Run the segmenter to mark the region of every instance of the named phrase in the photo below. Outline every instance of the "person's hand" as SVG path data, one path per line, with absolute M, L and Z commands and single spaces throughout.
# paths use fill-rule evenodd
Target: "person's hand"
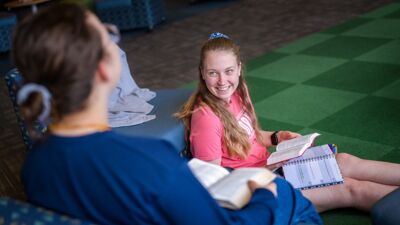
M 278 134 L 278 138 L 279 142 L 281 142 L 287 140 L 288 140 L 302 136 L 298 133 L 297 133 L 289 131 L 279 131 Z
M 277 197 L 277 187 L 275 183 L 273 182 L 269 183 L 269 184 L 264 186 L 257 183 L 257 182 L 250 180 L 248 182 L 248 186 L 253 193 L 256 189 L 261 188 L 263 188 L 268 190 L 272 192 L 275 197 Z
M 272 171 L 278 168 L 283 166 L 288 160 L 286 160 L 284 161 L 273 164 L 264 166 L 267 168 L 267 169 Z

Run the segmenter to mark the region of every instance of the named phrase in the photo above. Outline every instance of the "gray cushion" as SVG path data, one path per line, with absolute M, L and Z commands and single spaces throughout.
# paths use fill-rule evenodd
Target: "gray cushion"
M 193 91 L 188 89 L 169 89 L 165 90 L 156 91 L 157 95 L 154 99 L 149 102 L 150 104 L 154 105 L 154 108 L 150 114 L 156 114 L 156 119 L 137 125 L 125 127 L 113 128 L 116 132 L 128 135 L 151 138 L 161 139 L 171 144 L 179 154 L 185 147 L 185 137 L 184 127 L 182 122 L 173 117 L 173 114 L 179 110 L 182 105 L 189 97 Z
M 371 212 L 373 224 L 376 225 L 399 225 L 400 223 L 400 188 L 399 188 L 384 197 L 374 205 Z

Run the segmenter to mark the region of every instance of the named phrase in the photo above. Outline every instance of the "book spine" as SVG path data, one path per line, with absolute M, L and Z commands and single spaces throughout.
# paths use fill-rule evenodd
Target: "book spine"
M 339 184 L 343 184 L 345 182 L 343 181 L 336 181 L 338 182 L 333 182 L 329 183 L 316 185 L 304 187 L 298 188 L 296 189 L 303 190 L 304 190 L 316 188 L 328 186 Z
M 283 166 L 296 165 L 309 162 L 317 161 L 326 159 L 336 157 L 332 154 L 328 154 L 330 155 L 324 155 L 316 157 L 304 159 L 300 159 L 291 161 L 283 165 Z

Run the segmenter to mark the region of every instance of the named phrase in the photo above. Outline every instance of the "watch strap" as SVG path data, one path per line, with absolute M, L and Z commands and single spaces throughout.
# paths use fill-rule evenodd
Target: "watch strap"
M 279 142 L 278 135 L 277 135 L 279 131 L 276 131 L 272 133 L 271 138 L 271 142 L 273 145 L 277 145 Z

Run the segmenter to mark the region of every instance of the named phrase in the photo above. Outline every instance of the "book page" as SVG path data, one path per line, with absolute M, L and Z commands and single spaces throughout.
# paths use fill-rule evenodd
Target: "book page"
M 324 145 L 308 149 L 301 157 L 291 160 L 283 166 L 283 170 L 285 175 L 285 179 L 291 183 L 295 188 L 300 189 L 304 189 L 335 184 L 343 182 L 343 178 L 340 172 L 340 170 L 334 155 L 332 151 L 328 145 Z
M 333 152 L 329 145 L 327 144 L 324 145 L 312 147 L 308 149 L 304 152 L 302 156 L 295 158 L 294 158 L 287 162 L 289 163 L 303 160 L 321 157 L 326 155 L 330 155 L 334 153 Z
M 229 174 L 228 170 L 220 166 L 210 163 L 194 158 L 189 161 L 188 165 L 192 172 L 195 176 L 205 188 L 209 187 L 225 176 Z
M 284 141 L 277 145 L 276 150 L 276 151 L 271 154 L 267 160 L 267 165 L 270 165 L 283 161 L 302 155 L 306 149 L 310 147 L 313 143 L 316 137 L 320 135 L 321 134 L 315 133 L 307 135 L 301 136 L 297 138 L 285 141 Z
M 275 179 L 276 175 L 264 168 L 241 168 L 234 171 L 230 174 L 211 186 L 209 190 L 212 196 L 224 207 L 235 209 L 239 209 L 249 202 L 251 196 L 251 192 L 247 184 L 248 180 L 253 180 L 261 185 L 267 185 Z
M 279 143 L 276 148 L 276 151 L 280 151 L 290 149 L 296 148 L 300 148 L 307 145 L 309 146 L 307 147 L 311 146 L 311 145 L 316 137 L 320 135 L 319 133 L 313 133 L 311 134 L 302 136 Z
M 300 156 L 299 153 L 301 149 L 299 148 L 293 147 L 295 148 L 288 149 L 284 151 L 279 151 L 274 152 L 268 157 L 267 161 L 267 165 L 270 165 L 283 161 Z

